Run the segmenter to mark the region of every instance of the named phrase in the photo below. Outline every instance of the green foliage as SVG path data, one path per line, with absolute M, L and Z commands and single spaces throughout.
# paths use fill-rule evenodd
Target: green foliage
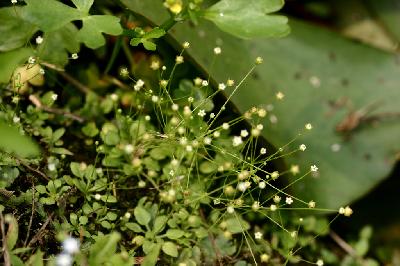
M 39 149 L 36 143 L 35 143 L 28 137 L 23 135 L 24 131 L 21 132 L 18 128 L 12 127 L 8 125 L 2 121 L 0 121 L 0 149 L 9 153 L 11 153 L 21 157 L 36 157 L 40 155 Z
M 283 0 L 221 0 L 206 10 L 204 16 L 207 19 L 212 21 L 222 30 L 238 37 L 247 39 L 261 37 L 282 37 L 288 34 L 290 31 L 288 24 L 288 20 L 285 16 L 269 14 L 277 11 L 283 7 Z
M 151 51 L 155 51 L 156 49 L 156 44 L 151 40 L 160 38 L 166 34 L 165 30 L 157 27 L 155 28 L 148 32 L 144 32 L 141 28 L 137 28 L 136 27 L 134 31 L 130 31 L 129 30 L 128 35 L 136 36 L 130 40 L 130 45 L 133 46 L 138 46 L 139 44 L 143 44 L 144 48 Z

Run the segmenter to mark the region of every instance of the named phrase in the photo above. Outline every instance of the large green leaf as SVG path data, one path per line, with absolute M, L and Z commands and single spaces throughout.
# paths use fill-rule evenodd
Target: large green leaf
M 45 31 L 52 31 L 60 28 L 70 22 L 70 21 L 77 20 L 83 17 L 85 14 L 76 9 L 62 3 L 58 1 L 50 0 L 43 0 L 39 1 L 35 0 L 26 0 L 27 5 L 23 9 L 23 16 L 25 20 L 33 24 L 38 26 L 41 30 Z
M 281 37 L 287 35 L 290 31 L 288 24 L 288 20 L 285 16 L 277 15 L 267 15 L 280 9 L 283 7 L 283 0 L 222 0 L 212 6 L 205 11 L 205 18 L 211 20 L 222 30 L 241 38 L 250 39 L 248 38 L 263 37 Z
M 28 137 L 20 134 L 19 130 L 13 127 L 8 126 L 8 125 L 1 121 L 0 122 L 0 150 L 2 150 L 13 153 L 21 157 L 34 157 L 39 156 L 39 149 L 37 145 Z
M 299 198 L 306 200 L 315 200 L 319 206 L 335 208 L 353 201 L 370 190 L 390 172 L 395 161 L 395 155 L 400 149 L 398 138 L 400 131 L 400 124 L 398 120 L 385 119 L 375 124 L 363 127 L 347 140 L 335 132 L 336 125 L 345 118 L 348 112 L 344 106 L 333 111 L 330 104 L 344 97 L 351 101 L 355 109 L 361 108 L 378 101 L 382 102 L 378 113 L 391 112 L 399 112 L 400 94 L 398 88 L 400 81 L 400 69 L 395 56 L 366 46 L 349 41 L 331 32 L 300 22 L 292 21 L 293 32 L 289 37 L 279 40 L 241 41 L 221 32 L 208 23 L 194 29 L 186 24 L 177 25 L 172 33 L 179 43 L 187 41 L 193 44 L 188 52 L 191 56 L 205 72 L 210 68 L 213 48 L 217 42 L 222 43 L 223 55 L 216 60 L 210 74 L 215 84 L 231 78 L 239 80 L 243 77 L 253 63 L 255 56 L 263 56 L 265 61 L 234 95 L 233 101 L 242 112 L 255 105 L 266 104 L 274 101 L 276 92 L 280 90 L 287 94 L 283 102 L 276 105 L 274 111 L 279 120 L 277 124 L 265 123 L 264 136 L 277 147 L 283 146 L 296 136 L 304 128 L 304 124 L 311 122 L 315 128 L 294 142 L 294 148 L 303 143 L 307 144 L 307 152 L 285 157 L 287 164 L 300 164 L 303 171 L 308 171 L 310 165 L 316 163 L 320 169 L 318 177 L 308 177 L 291 187 Z M 135 9 L 135 1 L 124 1 L 128 7 L 157 23 L 162 15 L 149 8 Z M 153 1 L 145 2 L 152 6 L 157 6 Z M 332 144 L 336 151 L 339 146 L 340 151 L 332 152 Z
M 29 48 L 19 48 L 21 49 L 13 50 L 8 52 L 2 53 L 0 53 L 0 83 L 8 83 L 14 71 L 19 65 L 25 61 L 27 61 L 29 56 L 33 55 L 33 50 Z
M 18 48 L 22 46 L 29 41 L 29 38 L 36 32 L 36 27 L 33 25 L 24 21 L 19 15 L 21 8 L 13 7 L 7 8 L 0 8 L 0 32 L 2 33 L 0 36 L 0 52 L 3 52 Z M 11 34 L 4 34 L 9 33 Z

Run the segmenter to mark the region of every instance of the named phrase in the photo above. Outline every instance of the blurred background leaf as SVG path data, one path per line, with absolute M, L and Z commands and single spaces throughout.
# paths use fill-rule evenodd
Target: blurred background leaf
M 213 24 L 202 23 L 196 28 L 187 24 L 178 24 L 170 33 L 177 41 L 170 39 L 171 43 L 177 47 L 186 40 L 193 44 L 188 51 L 190 57 L 206 76 L 210 74 L 215 84 L 226 81 L 229 77 L 240 81 L 253 63 L 252 58 L 262 55 L 265 63 L 259 67 L 232 99 L 241 113 L 252 106 L 275 102 L 275 95 L 279 90 L 286 94 L 284 101 L 275 106 L 274 113 L 278 119 L 276 125 L 266 121 L 264 137 L 277 147 L 281 147 L 296 136 L 308 122 L 312 122 L 314 129 L 300 138 L 295 142 L 295 146 L 305 142 L 311 152 L 285 157 L 286 164 L 300 164 L 303 171 L 308 171 L 310 165 L 316 163 L 320 168 L 319 176 L 309 177 L 292 187 L 297 196 L 305 200 L 316 200 L 319 207 L 329 207 L 334 208 L 349 203 L 365 194 L 388 175 L 396 160 L 395 156 L 400 150 L 398 139 L 400 132 L 400 124 L 398 118 L 386 117 L 383 114 L 400 112 L 398 105 L 400 97 L 397 87 L 400 81 L 400 63 L 395 55 L 347 40 L 337 33 L 293 19 L 291 21 L 292 35 L 279 40 L 263 40 L 247 41 L 239 40 L 218 30 Z M 365 108 L 374 104 L 378 105 L 377 115 L 382 114 L 382 119 L 372 124 L 366 124 L 346 139 L 335 131 L 336 126 L 346 118 L 350 112 Z M 163 8 L 157 11 L 151 1 L 145 2 L 149 5 L 146 9 L 143 3 L 136 5 L 136 1 L 122 1 L 132 10 L 139 13 L 157 25 L 162 24 Z M 221 46 L 223 52 L 211 68 L 212 50 L 216 46 Z M 294 177 L 287 176 L 290 181 Z

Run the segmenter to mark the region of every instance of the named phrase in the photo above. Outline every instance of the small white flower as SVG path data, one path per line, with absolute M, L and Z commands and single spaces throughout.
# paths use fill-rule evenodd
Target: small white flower
M 243 192 L 250 187 L 251 183 L 248 181 L 244 181 L 246 182 L 239 182 L 238 185 L 238 190 L 242 192 Z
M 257 57 L 255 61 L 256 64 L 262 64 L 263 62 L 263 58 L 261 57 Z
M 260 232 L 256 232 L 255 235 L 255 239 L 262 239 L 263 234 Z
M 171 107 L 173 111 L 177 111 L 179 108 L 178 104 L 173 104 Z
M 198 112 L 198 116 L 203 117 L 207 114 L 206 113 L 204 109 L 203 109 Z
M 152 70 L 156 70 L 160 68 L 160 62 L 158 60 L 154 60 L 153 62 L 152 60 L 150 67 Z
M 317 172 L 318 171 L 318 167 L 316 165 L 312 165 L 310 168 L 311 172 Z
M 213 53 L 217 55 L 221 54 L 222 50 L 220 47 L 216 47 L 212 50 L 215 52 Z
M 264 189 L 266 187 L 266 183 L 264 181 L 260 181 L 262 182 L 259 182 L 259 187 L 260 189 Z
M 80 242 L 76 239 L 71 237 L 67 237 L 62 243 L 62 248 L 65 253 L 69 254 L 73 254 L 79 252 Z
M 259 109 L 257 113 L 260 118 L 262 118 L 266 116 L 267 112 L 265 109 L 261 108 L 262 109 Z
M 297 175 L 300 171 L 300 169 L 298 165 L 291 165 L 290 171 L 293 175 Z
M 183 114 L 186 116 L 190 116 L 191 114 L 191 110 L 189 106 L 184 106 Z
M 77 53 L 73 53 L 71 56 L 71 58 L 75 60 L 79 58 L 77 57 L 79 57 Z M 125 69 L 127 73 L 127 69 L 125 67 Z
M 128 69 L 126 68 L 121 68 L 120 73 L 120 75 L 124 77 L 129 75 Z M 73 60 L 74 58 L 74 53 L 72 56 Z
M 293 199 L 290 197 L 286 197 L 285 201 L 287 205 L 288 204 L 289 205 L 293 203 Z
M 157 103 L 159 101 L 159 97 L 155 95 L 154 94 L 151 98 L 152 102 Z
M 194 99 L 193 97 L 188 97 L 188 102 L 191 103 L 195 100 Z
M 95 198 L 96 200 L 100 200 L 101 199 L 101 195 L 99 194 L 95 194 Z
M 290 234 L 292 238 L 296 238 L 298 233 L 296 232 L 298 231 L 294 231 L 290 233 Z
M 342 207 L 340 207 L 339 212 L 339 214 L 343 214 L 343 215 L 348 217 L 352 215 L 353 211 L 349 206 L 344 207 L 346 208 Z
M 275 171 L 271 173 L 271 178 L 274 180 L 276 180 L 280 175 L 278 171 Z
M 215 131 L 213 134 L 214 137 L 217 138 L 219 137 L 221 133 L 219 131 Z
M 210 145 L 212 141 L 213 140 L 209 137 L 205 137 L 203 141 L 205 143 L 203 144 Z
M 335 143 L 331 145 L 331 149 L 333 152 L 337 152 L 340 151 L 341 147 L 341 145 L 337 143 Z
M 206 80 L 202 80 L 201 85 L 205 87 L 209 85 L 208 81 Z
M 40 68 L 39 71 L 40 74 L 43 75 L 45 74 L 45 70 L 42 68 Z
M 315 208 L 316 204 L 316 202 L 315 201 L 311 201 L 308 203 L 308 207 L 311 208 Z
M 255 128 L 254 127 L 251 131 L 251 135 L 255 137 L 258 137 L 261 133 L 261 131 L 259 129 Z
M 261 148 L 260 153 L 261 154 L 263 155 L 266 154 L 267 151 L 266 148 Z
M 212 120 L 215 116 L 215 114 L 214 113 L 210 113 L 210 117 Z
M 227 212 L 231 214 L 235 212 L 233 211 L 235 211 L 233 206 L 228 206 L 227 208 Z
M 150 121 L 151 119 L 152 118 L 148 115 L 146 115 L 145 118 L 146 121 Z
M 164 71 L 168 68 L 165 66 L 166 65 L 162 66 L 162 70 Z
M 305 126 L 305 127 L 307 130 L 311 130 L 313 128 L 311 124 L 312 123 L 307 123 Z
M 139 188 L 143 188 L 146 187 L 146 182 L 142 180 L 138 182 L 138 186 Z
M 124 215 L 124 216 L 126 219 L 130 219 L 131 217 L 131 213 L 130 212 L 126 212 Z
M 199 77 L 198 77 L 194 79 L 194 83 L 197 87 L 198 86 L 202 85 L 202 81 L 204 81 Z
M 270 207 L 271 212 L 272 211 L 276 211 L 277 210 L 277 206 L 275 204 L 271 204 Z
M 134 151 L 134 146 L 132 144 L 129 144 L 125 145 L 124 149 L 125 153 L 130 154 Z
M 187 143 L 187 138 L 185 137 L 181 137 L 179 141 L 181 145 L 186 145 Z
M 20 122 L 20 118 L 18 116 L 14 116 L 13 119 L 14 124 L 15 123 L 19 123 Z
M 172 170 L 170 170 L 169 174 L 170 176 L 174 176 L 175 172 Z
M 305 151 L 306 149 L 306 145 L 305 144 L 301 144 L 299 147 L 299 148 L 301 151 Z
M 193 151 L 193 147 L 191 145 L 187 145 L 186 148 L 187 153 L 188 152 L 192 152 Z
M 11 0 L 12 5 L 13 4 L 16 4 L 17 2 L 17 0 Z
M 31 64 L 35 64 L 36 60 L 33 56 L 30 56 L 28 59 L 28 63 Z
M 252 209 L 255 211 L 257 211 L 260 207 L 260 202 L 258 201 L 254 201 L 252 205 Z
M 224 83 L 220 83 L 218 86 L 218 89 L 222 91 L 225 90 L 226 86 Z
M 243 142 L 242 137 L 238 136 L 234 136 L 232 142 L 234 147 L 241 145 Z
M 38 45 L 42 43 L 43 41 L 43 40 L 42 36 L 38 36 L 35 40 L 36 41 L 36 45 L 37 43 Z
M 168 84 L 168 81 L 166 80 L 160 80 L 160 86 L 164 88 L 166 88 Z
M 261 131 L 262 129 L 263 131 L 263 125 L 262 124 L 258 124 L 256 127 L 257 129 Z
M 113 101 L 117 101 L 118 99 L 118 95 L 114 93 L 112 94 L 110 95 L 112 96 L 110 96 Z
M 62 253 L 57 255 L 55 260 L 56 266 L 71 266 L 73 262 L 73 258 L 68 254 L 64 254 Z
M 278 92 L 276 95 L 276 97 L 278 100 L 282 100 L 285 96 L 282 92 Z
M 226 83 L 228 87 L 230 87 L 234 86 L 235 83 L 234 80 L 230 79 L 228 79 Z
M 176 62 L 176 64 L 181 64 L 185 61 L 184 60 L 183 56 L 177 56 L 175 60 Z
M 230 128 L 228 127 L 230 127 L 228 123 L 223 123 L 222 126 L 223 129 L 226 130 Z
M 242 138 L 243 137 L 244 138 L 248 136 L 249 134 L 247 130 L 241 130 L 240 134 Z
M 56 170 L 56 165 L 53 163 L 49 163 L 48 166 L 48 170 L 51 171 L 51 172 Z
M 52 94 L 51 97 L 53 101 L 56 101 L 58 97 L 58 95 L 56 94 Z
M 322 259 L 318 259 L 316 263 L 317 266 L 323 266 L 324 264 L 323 260 Z
M 220 199 L 214 199 L 213 201 L 214 205 L 216 205 L 220 204 Z
M 183 48 L 186 49 L 190 47 L 190 43 L 186 41 L 186 42 L 183 43 Z
M 320 79 L 319 78 L 315 76 L 311 76 L 309 79 L 310 84 L 315 88 L 316 88 L 320 87 L 321 83 Z
M 273 197 L 273 201 L 276 203 L 280 203 L 281 199 L 282 198 L 278 195 L 276 195 Z

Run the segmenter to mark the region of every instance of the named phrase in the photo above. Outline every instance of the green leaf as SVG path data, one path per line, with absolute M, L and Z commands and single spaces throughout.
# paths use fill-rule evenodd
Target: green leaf
M 89 254 L 89 265 L 101 265 L 105 262 L 108 261 L 109 257 L 115 253 L 116 252 L 117 244 L 121 237 L 119 233 L 114 232 L 108 235 L 100 236 L 96 237 L 96 242 L 91 246 Z
M 151 219 L 150 213 L 141 206 L 137 206 L 134 211 L 134 215 L 136 220 L 137 220 L 139 224 L 146 226 L 148 226 L 149 223 Z
M 40 54 L 42 59 L 48 62 L 61 66 L 67 65 L 69 58 L 69 53 L 78 53 L 80 49 L 80 44 L 77 38 L 78 30 L 74 24 L 69 23 L 54 31 L 44 33 L 43 43 L 38 47 L 38 51 Z
M 82 128 L 82 132 L 87 136 L 89 137 L 93 137 L 97 135 L 99 132 L 99 130 L 97 128 L 95 123 L 94 122 L 90 122 L 88 123 Z
M 28 42 L 31 36 L 36 32 L 37 28 L 33 25 L 24 21 L 22 17 L 20 16 L 21 8 L 17 7 L 11 7 L 7 8 L 0 8 L 0 21 L 2 22 L 0 25 L 0 32 L 2 33 L 0 36 L 0 52 L 4 52 L 15 49 L 21 47 Z
M 132 230 L 132 231 L 137 233 L 144 232 L 142 228 L 141 228 L 139 224 L 135 223 L 133 223 L 129 222 L 131 223 L 126 223 L 125 226 L 126 227 L 130 230 Z
M 226 226 L 227 230 L 231 232 L 232 234 L 243 233 L 249 229 L 250 227 L 250 225 L 245 221 L 241 218 L 236 217 L 226 220 Z
M 122 28 L 119 22 L 119 18 L 114 16 L 108 15 L 96 15 L 92 16 L 81 19 L 83 20 L 83 26 L 76 37 L 88 47 L 94 49 L 101 47 L 105 44 L 105 39 L 102 33 L 106 33 L 112 35 L 120 35 L 122 32 Z
M 155 51 L 156 49 L 156 44 L 150 41 L 147 40 L 142 42 L 145 49 L 152 51 Z
M 71 170 L 74 175 L 78 177 L 83 178 L 84 174 L 84 170 L 81 169 L 81 165 L 79 163 L 75 162 L 71 162 L 70 167 Z
M 177 239 L 181 238 L 184 234 L 185 232 L 181 230 L 177 229 L 168 229 L 167 233 L 166 231 L 166 236 L 170 239 Z
M 210 20 L 216 24 L 220 29 L 238 37 L 248 39 L 258 37 L 282 37 L 288 34 L 290 31 L 288 24 L 288 20 L 285 16 L 277 15 L 267 15 L 280 9 L 283 7 L 283 0 L 221 0 L 209 8 L 205 12 L 205 18 Z
M 87 13 L 88 13 L 90 9 L 93 4 L 94 0 L 72 0 L 72 1 L 77 8 L 81 11 Z
M 177 257 L 178 255 L 177 245 L 172 242 L 165 242 L 162 246 L 162 251 L 166 254 L 173 257 Z
M 157 216 L 155 219 L 153 229 L 154 234 L 156 234 L 162 231 L 164 228 L 168 220 L 168 217 L 164 215 L 160 215 L 162 216 Z
M 37 252 L 30 257 L 27 263 L 27 265 L 34 266 L 43 266 L 43 251 L 42 253 L 39 249 Z
M 7 152 L 15 154 L 20 157 L 36 157 L 40 155 L 40 151 L 37 145 L 29 137 L 20 134 L 19 130 L 13 127 L 8 126 L 4 122 L 0 121 L 0 150 L 3 150 Z
M 156 265 L 158 258 L 161 247 L 161 245 L 162 244 L 158 243 L 152 249 L 145 257 L 141 264 L 143 266 L 152 266 Z
M 22 15 L 25 20 L 37 26 L 42 30 L 46 32 L 56 30 L 62 27 L 71 21 L 80 19 L 86 15 L 76 9 L 62 3 L 58 1 L 50 0 L 43 0 L 39 1 L 35 0 L 25 0 L 27 5 L 22 9 Z
M 165 35 L 166 33 L 164 29 L 158 27 L 154 27 L 151 31 L 145 33 L 142 37 L 142 38 L 146 39 L 150 39 L 159 38 Z
M 29 56 L 33 55 L 33 50 L 29 48 L 19 48 L 21 49 L 13 50 L 8 52 L 2 53 L 0 53 L 0 65 L 2 66 L 0 69 L 0 83 L 5 83 L 9 82 L 12 75 L 15 69 L 21 64 L 26 61 L 27 61 Z
M 4 217 L 5 222 L 8 224 L 8 227 L 5 238 L 7 243 L 7 248 L 10 252 L 13 249 L 17 242 L 18 238 L 18 223 L 14 216 L 10 214 L 6 214 Z

